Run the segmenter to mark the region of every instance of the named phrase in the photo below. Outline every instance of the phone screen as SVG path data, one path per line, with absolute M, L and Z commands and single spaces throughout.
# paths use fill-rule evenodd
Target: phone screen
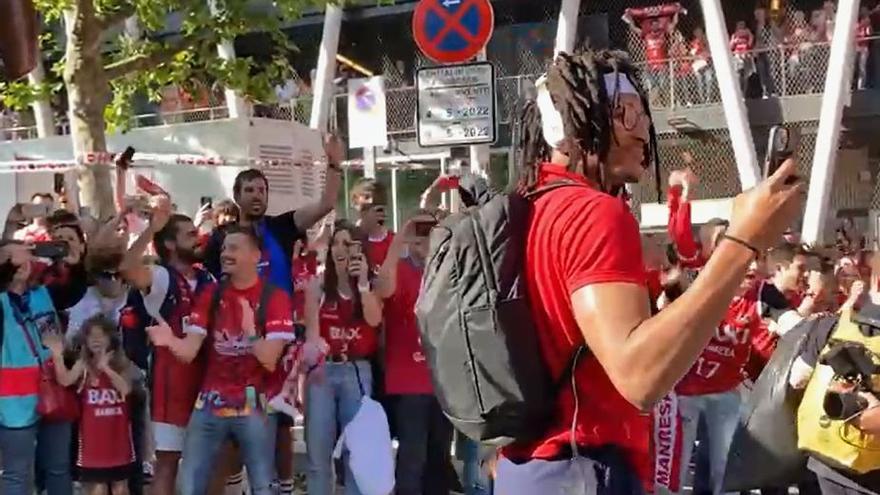
M 205 207 L 203 206 L 208 206 L 210 209 L 213 205 L 213 201 L 211 197 L 209 196 L 204 196 L 200 198 L 200 206 Z
M 770 131 L 764 167 L 764 176 L 765 178 L 773 175 L 783 162 L 794 155 L 799 144 L 799 134 L 797 129 L 780 126 L 774 126 Z
M 65 242 L 39 242 L 34 245 L 33 251 L 33 255 L 38 258 L 59 259 L 66 257 L 69 253 L 69 245 Z
M 349 256 L 353 258 L 361 256 L 362 250 L 362 244 L 356 241 L 349 244 L 348 249 L 349 247 Z

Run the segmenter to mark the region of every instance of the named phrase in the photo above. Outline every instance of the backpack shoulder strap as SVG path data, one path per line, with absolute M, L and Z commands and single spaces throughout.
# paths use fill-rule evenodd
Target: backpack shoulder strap
M 206 330 L 209 332 L 213 331 L 213 328 L 216 321 L 216 316 L 219 309 L 222 296 L 229 282 L 225 279 L 218 283 L 217 287 L 212 295 L 208 324 L 208 328 Z
M 272 295 L 277 288 L 272 284 L 268 282 L 265 282 L 262 288 L 258 305 L 256 309 L 255 320 L 257 330 L 265 337 L 267 320 L 266 313 L 268 304 Z

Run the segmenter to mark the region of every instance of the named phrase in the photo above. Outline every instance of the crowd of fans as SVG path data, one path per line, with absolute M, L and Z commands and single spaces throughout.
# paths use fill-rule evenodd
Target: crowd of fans
M 35 194 L 31 204 L 18 204 L 9 212 L 0 249 L 3 349 L 0 364 L 0 491 L 5 494 L 31 494 L 35 485 L 51 495 L 70 494 L 77 479 L 87 494 L 128 493 L 241 494 L 244 481 L 253 494 L 294 493 L 292 427 L 304 415 L 308 465 L 302 466 L 310 495 L 334 494 L 334 477 L 346 485 L 345 493 L 360 494 L 348 463 L 333 463 L 338 436 L 359 410 L 362 395 L 381 397 L 397 438 L 397 493 L 445 493 L 462 487 L 448 456 L 454 433 L 435 397 L 413 314 L 427 251 L 427 232 L 415 225 L 437 223 L 439 194 L 454 187 L 455 179 L 439 179 L 425 194 L 424 208 L 396 235 L 385 226 L 386 193 L 378 182 L 363 179 L 350 192 L 358 220 L 323 222 L 339 195 L 341 148 L 334 139 L 326 147 L 331 166 L 321 199 L 316 204 L 277 216 L 267 216 L 268 182 L 260 170 L 243 171 L 236 179 L 231 199 L 202 207 L 193 219 L 180 213 L 160 188 L 125 197 L 126 163 L 118 163 L 118 216 L 103 223 L 59 209 L 52 194 Z M 42 415 L 40 390 L 26 380 L 14 386 L 9 382 L 32 373 L 77 395 L 77 411 L 62 419 Z M 476 444 L 460 438 L 457 452 L 465 461 L 466 494 L 481 494 L 489 491 Z
M 836 11 L 836 2 L 828 0 L 818 9 L 808 12 L 791 8 L 782 13 L 776 13 L 762 7 L 755 9 L 753 18 L 737 20 L 730 36 L 729 47 L 733 55 L 735 69 L 744 94 L 761 98 L 780 96 L 784 85 L 786 94 L 801 94 L 819 92 L 823 87 Z M 623 17 L 641 43 L 644 53 L 646 82 L 652 93 L 652 101 L 660 105 L 669 105 L 670 85 L 674 84 L 676 102 L 689 105 L 715 102 L 719 98 L 708 45 L 702 27 L 694 27 L 689 40 L 681 31 L 679 17 L 688 13 L 678 4 L 664 4 L 649 8 L 630 8 Z M 856 29 L 856 52 L 853 83 L 854 89 L 866 89 L 869 83 L 868 64 L 878 7 L 870 7 L 863 1 Z

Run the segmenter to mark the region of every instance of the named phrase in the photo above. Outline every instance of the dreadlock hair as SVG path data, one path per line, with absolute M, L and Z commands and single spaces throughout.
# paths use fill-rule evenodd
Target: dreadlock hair
M 580 49 L 571 54 L 560 53 L 547 71 L 547 81 L 548 89 L 555 107 L 562 116 L 565 137 L 558 150 L 570 156 L 568 170 L 585 176 L 599 184 L 602 190 L 614 195 L 620 194 L 623 188 L 619 186 L 611 187 L 606 183 L 604 167 L 614 138 L 614 112 L 619 96 L 619 89 L 615 87 L 614 94 L 608 94 L 604 80 L 606 74 L 620 75 L 628 78 L 638 92 L 647 117 L 651 119 L 648 99 L 640 84 L 639 72 L 631 63 L 627 54 L 621 51 Z M 523 168 L 518 188 L 521 193 L 531 192 L 537 185 L 539 164 L 550 159 L 552 150 L 544 138 L 540 111 L 536 102 L 531 101 L 524 105 L 520 123 L 521 129 L 518 146 L 522 150 Z M 655 174 L 659 178 L 659 161 L 655 128 L 652 123 L 649 128 L 649 140 L 645 145 L 645 169 L 653 163 Z M 658 199 L 661 192 L 658 178 L 657 189 Z

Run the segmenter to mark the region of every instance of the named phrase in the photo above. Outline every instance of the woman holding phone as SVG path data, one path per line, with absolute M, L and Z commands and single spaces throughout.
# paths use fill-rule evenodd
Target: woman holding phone
M 332 480 L 332 453 L 337 437 L 337 425 L 343 429 L 359 410 L 362 396 L 372 393 L 372 377 L 370 360 L 378 350 L 378 332 L 376 328 L 382 321 L 382 302 L 372 289 L 369 266 L 362 249 L 363 240 L 354 226 L 344 220 L 335 222 L 322 285 L 317 278 L 310 283 L 306 293 L 306 316 L 307 340 L 325 350 L 326 358 L 311 369 L 307 377 L 305 430 L 308 454 L 308 495 L 329 495 L 333 493 Z M 346 462 L 346 495 L 359 495 L 360 492 Z

